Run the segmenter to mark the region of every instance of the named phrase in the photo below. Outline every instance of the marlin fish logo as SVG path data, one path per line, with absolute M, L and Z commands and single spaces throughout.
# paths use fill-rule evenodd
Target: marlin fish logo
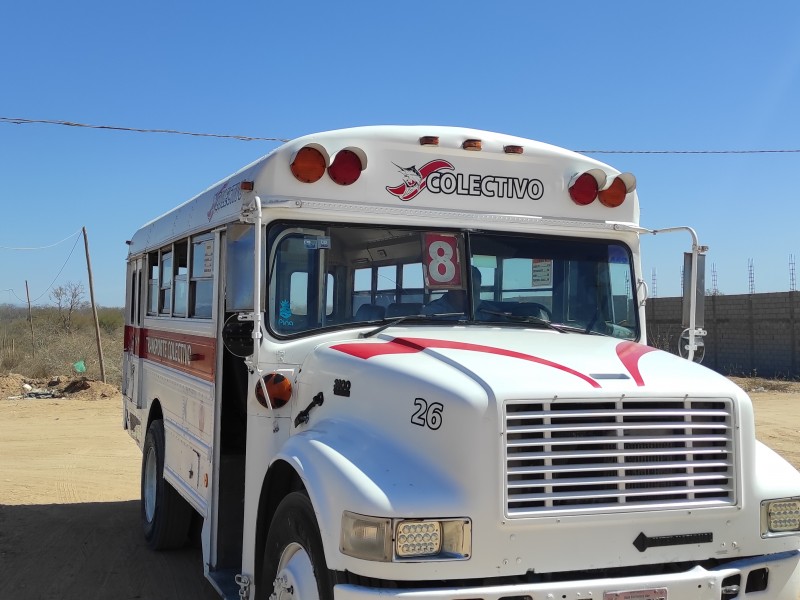
M 429 175 L 437 171 L 444 169 L 454 170 L 453 165 L 447 161 L 439 159 L 435 159 L 427 163 L 418 169 L 414 166 L 408 167 L 401 167 L 393 162 L 403 176 L 403 182 L 396 186 L 387 186 L 386 190 L 403 201 L 407 201 L 413 198 L 426 188 L 426 182 Z

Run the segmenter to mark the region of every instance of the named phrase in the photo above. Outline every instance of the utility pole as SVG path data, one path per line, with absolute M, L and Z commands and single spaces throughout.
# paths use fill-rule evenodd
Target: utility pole
M 35 347 L 34 332 L 32 320 L 32 314 L 30 298 L 28 282 L 27 279 L 25 282 L 28 307 L 28 311 L 29 313 L 28 318 L 30 325 L 31 336 L 32 350 L 32 357 L 35 358 Z
M 93 282 L 93 277 L 90 259 L 88 240 L 85 225 L 82 229 L 84 241 L 87 266 L 90 297 L 95 326 L 96 340 L 102 382 L 106 384 L 106 379 L 104 361 L 100 336 L 99 323 L 94 295 Z

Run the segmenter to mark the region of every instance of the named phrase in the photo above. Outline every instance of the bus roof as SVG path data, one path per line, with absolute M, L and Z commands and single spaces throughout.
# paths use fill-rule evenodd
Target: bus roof
M 239 219 L 243 200 L 249 192 L 242 190 L 241 182 L 252 182 L 252 192 L 260 197 L 263 206 L 289 205 L 325 211 L 382 211 L 384 220 L 393 210 L 427 219 L 447 213 L 496 220 L 502 214 L 561 221 L 639 224 L 639 210 L 635 184 L 624 178 L 628 188 L 623 191 L 623 203 L 612 208 L 591 197 L 584 205 L 572 200 L 569 187 L 576 177 L 589 172 L 601 189 L 613 182 L 620 172 L 599 161 L 559 147 L 519 137 L 466 128 L 435 126 L 369 126 L 311 134 L 288 142 L 139 229 L 129 244 L 130 255 L 156 248 L 174 239 Z

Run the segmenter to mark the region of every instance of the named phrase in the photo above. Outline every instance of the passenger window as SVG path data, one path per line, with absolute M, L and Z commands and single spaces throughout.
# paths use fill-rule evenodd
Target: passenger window
M 189 316 L 195 318 L 202 318 L 207 319 L 212 317 L 213 295 L 214 242 L 213 238 L 205 237 L 201 238 L 194 238 L 192 242 L 192 260 L 190 276 L 189 303 Z
M 168 315 L 171 313 L 172 303 L 172 251 L 162 251 L 161 256 L 160 285 L 160 292 L 159 303 L 160 313 Z
M 157 315 L 158 311 L 159 289 L 160 291 L 159 280 L 159 274 L 160 270 L 159 261 L 159 252 L 151 252 L 148 257 L 149 272 L 148 281 L 148 292 L 147 315 Z
M 174 260 L 175 264 L 174 287 L 174 305 L 173 314 L 177 316 L 186 316 L 188 303 L 188 255 L 187 251 L 188 243 L 184 241 L 174 244 Z

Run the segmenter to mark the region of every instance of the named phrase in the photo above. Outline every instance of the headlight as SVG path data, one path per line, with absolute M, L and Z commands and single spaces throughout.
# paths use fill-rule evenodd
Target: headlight
M 396 527 L 395 542 L 395 552 L 400 557 L 410 557 L 432 555 L 438 554 L 441 549 L 442 538 L 441 531 L 441 525 L 439 521 L 400 521 Z
M 342 518 L 342 528 L 340 542 L 340 550 L 346 555 L 373 561 L 388 562 L 393 560 L 464 560 L 469 558 L 471 553 L 471 521 L 467 519 L 419 520 L 395 520 L 361 515 L 345 511 Z
M 800 531 L 800 498 L 785 498 L 776 500 L 762 501 L 761 506 L 761 529 L 763 537 L 784 533 L 795 533 Z
M 342 518 L 342 525 L 340 543 L 340 550 L 347 555 L 373 561 L 387 562 L 391 560 L 392 527 L 390 519 L 366 516 L 344 511 Z

